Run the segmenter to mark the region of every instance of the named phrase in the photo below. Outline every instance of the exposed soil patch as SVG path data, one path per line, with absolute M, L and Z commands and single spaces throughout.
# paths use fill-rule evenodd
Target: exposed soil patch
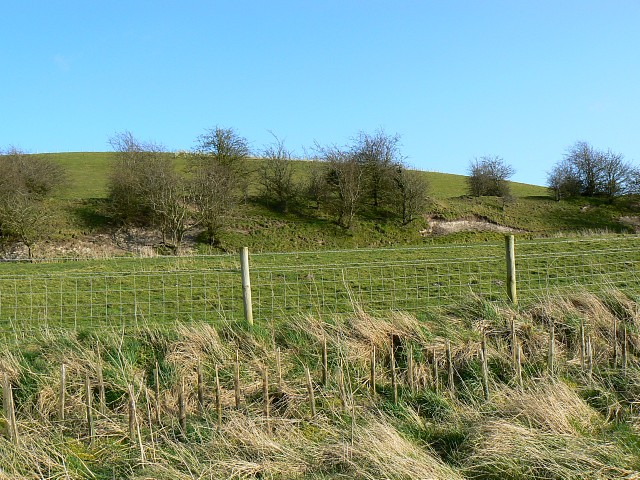
M 434 217 L 428 217 L 429 227 L 420 231 L 421 236 L 436 235 L 443 235 L 460 232 L 480 232 L 517 233 L 521 233 L 525 232 L 524 230 L 516 229 L 494 223 L 482 217 L 473 216 L 462 219 L 454 220 L 445 220 Z

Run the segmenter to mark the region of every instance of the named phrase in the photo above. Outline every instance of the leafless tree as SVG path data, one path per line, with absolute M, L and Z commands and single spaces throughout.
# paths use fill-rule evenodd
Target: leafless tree
M 507 180 L 516 172 L 511 165 L 506 164 L 502 158 L 498 156 L 483 156 L 474 160 L 470 165 L 467 180 L 467 184 L 470 195 L 475 196 L 506 196 L 510 194 L 510 188 Z
M 578 141 L 568 149 L 563 159 L 555 165 L 548 178 L 549 187 L 555 191 L 557 200 L 563 188 L 567 193 L 574 193 L 577 188 L 580 195 L 589 197 L 604 196 L 610 203 L 617 197 L 632 190 L 634 168 L 625 161 L 623 155 L 610 151 L 601 151 L 594 148 L 588 143 L 584 141 Z
M 403 226 L 413 221 L 418 214 L 424 209 L 427 201 L 427 197 L 428 183 L 419 172 L 409 170 L 401 164 L 396 166 L 395 172 L 393 177 L 396 189 L 395 202 L 396 208 L 401 217 Z
M 198 138 L 196 147 L 189 160 L 189 171 L 192 181 L 191 186 L 192 198 L 198 223 L 205 229 L 205 233 L 210 244 L 215 246 L 219 241 L 219 234 L 229 223 L 243 195 L 246 197 L 248 186 L 248 175 L 246 163 L 250 151 L 247 140 L 236 133 L 233 129 L 217 127 L 209 130 Z
M 190 218 L 189 196 L 185 181 L 175 170 L 173 159 L 161 146 L 152 142 L 140 142 L 129 131 L 114 135 L 109 141 L 114 149 L 116 157 L 109 179 L 109 200 L 114 217 L 126 225 L 136 224 L 157 228 L 162 235 L 164 244 L 175 252 L 179 250 L 185 234 L 195 223 Z
M 352 148 L 352 153 L 363 168 L 365 173 L 366 193 L 375 208 L 383 206 L 385 202 L 392 203 L 392 193 L 394 185 L 394 174 L 396 166 L 404 161 L 400 151 L 400 137 L 396 135 L 389 135 L 381 129 L 372 134 L 360 132 L 354 140 Z
M 365 171 L 358 159 L 351 151 L 347 151 L 334 147 L 320 148 L 323 160 L 327 163 L 327 172 L 326 181 L 329 193 L 328 204 L 329 208 L 336 215 L 337 223 L 346 228 L 351 228 L 356 214 L 360 211 L 365 190 Z
M 573 164 L 565 158 L 556 164 L 547 175 L 547 186 L 552 193 L 556 201 L 575 197 L 581 195 L 581 182 L 578 174 Z
M 292 157 L 291 153 L 285 146 L 283 142 L 274 135 L 274 143 L 264 148 L 262 152 L 263 162 L 259 170 L 259 181 L 263 190 L 263 197 L 269 202 L 273 204 L 284 213 L 288 212 L 291 203 L 295 201 L 298 191 L 297 185 L 294 183 Z
M 60 188 L 66 181 L 66 175 L 61 166 L 43 157 L 36 155 L 29 155 L 14 147 L 9 147 L 5 152 L 0 151 L 0 237 L 5 240 L 22 242 L 27 248 L 29 258 L 32 258 L 32 250 L 34 245 L 48 234 L 50 229 L 50 209 L 46 208 L 45 202 L 55 189 Z

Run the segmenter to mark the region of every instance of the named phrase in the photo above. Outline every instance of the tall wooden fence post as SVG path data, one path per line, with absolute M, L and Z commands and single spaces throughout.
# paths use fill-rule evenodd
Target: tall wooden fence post
M 241 251 L 241 268 L 242 286 L 243 300 L 245 320 L 249 325 L 253 325 L 252 301 L 251 294 L 250 274 L 249 265 L 249 254 L 248 247 L 243 247 Z
M 507 273 L 507 293 L 509 300 L 513 305 L 517 305 L 517 293 L 516 278 L 515 255 L 515 240 L 513 235 L 505 236 L 506 255 Z

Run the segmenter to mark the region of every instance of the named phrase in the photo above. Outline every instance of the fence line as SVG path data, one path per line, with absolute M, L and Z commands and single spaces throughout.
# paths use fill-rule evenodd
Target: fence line
M 250 274 L 254 316 L 257 322 L 299 313 L 318 315 L 353 312 L 354 303 L 371 312 L 398 310 L 420 313 L 432 308 L 450 306 L 477 295 L 490 301 L 507 301 L 507 285 L 504 245 L 460 245 L 399 249 L 370 249 L 324 252 L 300 252 L 288 254 L 256 254 L 251 257 L 252 268 Z M 114 261 L 116 271 L 99 272 L 83 270 L 57 271 L 52 267 L 22 264 L 19 273 L 0 274 L 0 332 L 26 332 L 36 328 L 89 328 L 197 321 L 213 322 L 242 320 L 243 316 L 243 288 L 238 257 L 217 256 L 188 259 L 138 260 L 131 272 Z M 636 295 L 640 286 L 640 238 L 633 236 L 606 239 L 590 238 L 555 241 L 523 242 L 516 243 L 516 277 L 519 300 L 523 302 L 577 288 L 596 290 L 613 287 Z M 86 269 L 95 269 L 97 264 L 88 263 Z

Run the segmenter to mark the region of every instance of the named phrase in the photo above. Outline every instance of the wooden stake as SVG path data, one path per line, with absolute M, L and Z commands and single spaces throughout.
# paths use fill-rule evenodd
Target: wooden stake
M 197 388 L 198 408 L 198 412 L 200 416 L 204 416 L 204 384 L 202 370 L 200 361 L 198 361 L 197 368 Z
M 219 368 L 216 363 L 215 370 L 215 376 L 216 400 L 217 423 L 218 431 L 221 431 L 222 427 L 222 396 L 220 383 L 219 376 Z
M 592 380 L 593 372 L 593 355 L 591 337 L 592 336 L 588 335 L 586 340 L 587 360 L 587 366 L 589 379 L 590 381 Z
M 103 375 L 103 371 L 102 362 L 99 343 L 98 342 L 97 347 L 97 353 L 98 359 L 96 372 L 97 374 L 99 401 L 98 410 L 100 414 L 104 416 L 106 413 L 106 390 Z
M 391 373 L 391 377 L 393 396 L 393 403 L 395 406 L 398 402 L 398 392 L 397 379 L 396 364 L 394 347 L 393 342 L 393 337 L 391 338 L 390 351 Z
M 435 393 L 439 393 L 439 373 L 436 349 L 434 346 L 432 351 L 433 365 L 433 388 Z
M 270 431 L 270 407 L 269 390 L 268 371 L 266 365 L 263 368 L 263 409 L 267 431 Z
M 375 344 L 372 343 L 371 349 L 370 362 L 370 392 L 373 397 L 376 393 L 376 349 Z
M 282 392 L 283 386 L 282 374 L 281 357 L 281 352 L 279 346 L 276 350 L 276 370 L 277 378 L 278 390 Z
M 160 388 L 159 367 L 158 362 L 156 362 L 155 367 L 153 372 L 154 376 L 154 401 L 155 405 L 154 407 L 156 422 L 159 425 L 161 421 L 160 400 Z
M 236 409 L 239 409 L 241 404 L 241 397 L 240 374 L 240 368 L 239 353 L 239 349 L 236 349 L 235 361 L 234 378 L 235 403 Z
M 253 324 L 252 298 L 251 293 L 250 273 L 249 266 L 249 254 L 248 247 L 242 247 L 241 254 L 241 275 L 242 281 L 243 303 L 245 319 L 248 325 L 252 326 Z
M 136 445 L 136 422 L 137 416 L 135 399 L 133 387 L 130 383 L 128 386 L 128 422 L 129 440 L 131 445 Z
M 95 434 L 94 422 L 92 404 L 92 392 L 89 374 L 86 372 L 85 381 L 85 397 L 86 415 L 88 430 L 89 441 L 93 442 Z
M 580 321 L 580 360 L 581 368 L 584 372 L 585 368 L 585 356 L 586 350 L 585 333 L 584 322 L 582 318 Z
M 517 352 L 516 354 L 517 337 L 515 323 L 515 318 L 512 318 L 511 321 L 510 325 L 511 335 L 511 345 L 512 359 L 512 363 L 515 367 Z
M 346 389 L 345 382 L 344 367 L 341 363 L 338 373 L 338 383 L 339 395 L 341 402 L 342 412 L 345 413 L 347 412 L 347 402 Z
M 415 393 L 415 374 L 414 369 L 413 348 L 410 344 L 408 348 L 407 369 L 408 381 L 410 390 L 412 394 Z
M 617 327 L 617 317 L 614 316 L 613 335 L 613 366 L 616 367 L 618 363 L 618 348 Z
M 452 395 L 455 393 L 454 370 L 452 355 L 451 344 L 448 339 L 446 342 L 446 350 L 448 369 L 448 384 L 449 390 Z
M 517 292 L 516 277 L 515 254 L 515 241 L 513 235 L 505 236 L 506 255 L 507 273 L 507 294 L 510 301 L 513 305 L 517 305 Z
M 305 366 L 305 371 L 307 387 L 309 403 L 310 408 L 311 412 L 311 416 L 313 419 L 316 415 L 316 410 L 314 390 L 309 369 L 309 368 Z
M 625 324 L 623 332 L 623 343 L 622 347 L 623 363 L 623 371 L 625 375 L 627 373 L 628 357 L 628 345 L 627 328 Z
M 184 379 L 182 378 L 181 380 L 179 393 L 178 398 L 178 415 L 179 425 L 181 432 L 182 437 L 186 438 L 187 417 L 186 412 L 185 392 Z
M 5 416 L 7 424 L 7 436 L 13 445 L 18 445 L 19 441 L 15 409 L 15 405 L 13 396 L 12 385 L 9 379 L 8 373 L 4 371 L 3 382 L 3 401 Z
M 518 341 L 516 347 L 517 348 L 516 353 L 516 375 L 519 387 L 522 389 L 523 388 L 522 365 L 522 350 L 521 346 Z
M 322 384 L 326 387 L 328 383 L 328 358 L 327 347 L 326 336 L 323 336 L 322 347 Z
M 61 376 L 59 396 L 59 418 L 61 421 L 65 421 L 66 399 L 66 365 L 62 362 L 61 369 Z
M 549 334 L 548 354 L 547 363 L 547 369 L 550 376 L 553 377 L 554 373 L 555 357 L 555 326 L 554 322 L 551 322 Z
M 483 391 L 485 400 L 488 401 L 489 399 L 489 385 L 487 353 L 486 336 L 483 332 L 480 353 L 480 357 L 482 369 L 483 387 Z

